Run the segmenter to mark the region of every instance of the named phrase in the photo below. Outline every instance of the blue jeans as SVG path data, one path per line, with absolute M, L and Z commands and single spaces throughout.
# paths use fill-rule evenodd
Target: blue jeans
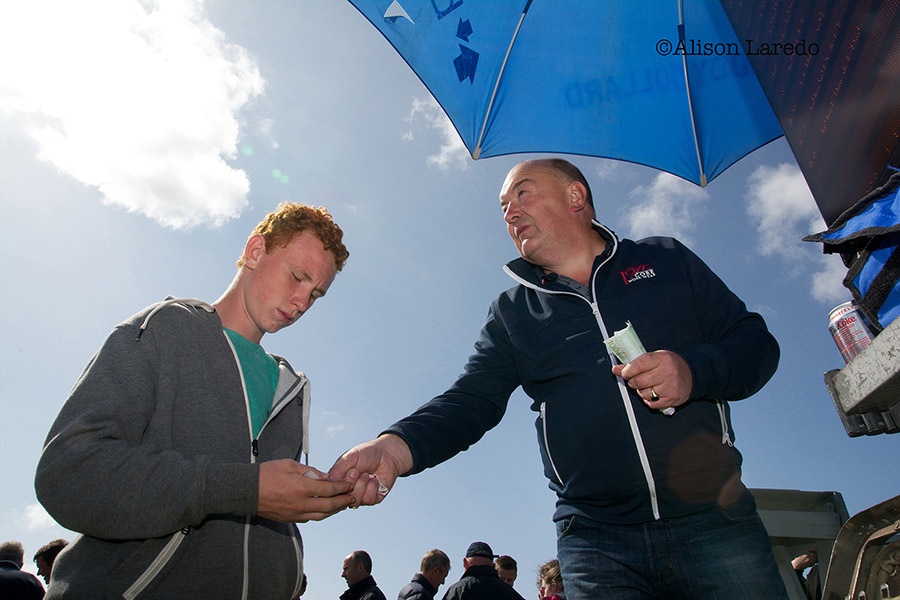
M 567 600 L 788 600 L 787 592 L 775 561 L 767 533 L 752 502 L 743 502 L 729 507 L 712 509 L 692 515 L 634 525 L 606 525 L 578 517 L 570 517 L 556 523 L 558 554 Z

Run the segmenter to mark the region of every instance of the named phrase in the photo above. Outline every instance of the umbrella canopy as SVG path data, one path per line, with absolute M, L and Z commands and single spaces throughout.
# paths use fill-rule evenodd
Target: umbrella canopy
M 720 0 L 729 19 L 742 39 L 752 39 L 757 50 L 768 44 L 770 52 L 749 53 L 750 62 L 778 117 L 788 141 L 826 222 L 831 224 L 866 195 L 885 182 L 900 163 L 900 2 L 876 0 Z M 793 48 L 775 48 L 773 42 L 790 42 Z
M 450 0 L 350 0 L 354 6 L 377 27 L 417 74 L 452 121 L 473 158 L 528 152 L 563 153 L 611 158 L 652 166 L 703 186 L 749 152 L 782 135 L 781 128 L 718 0 L 681 0 L 626 2 L 619 0 L 505 0 L 501 2 Z

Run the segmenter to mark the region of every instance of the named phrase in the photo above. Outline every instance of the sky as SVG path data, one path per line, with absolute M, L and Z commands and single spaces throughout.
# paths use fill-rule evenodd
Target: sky
M 313 381 L 310 464 L 326 471 L 342 452 L 369 438 L 446 388 L 461 371 L 494 297 L 512 284 L 500 267 L 517 256 L 501 219 L 497 194 L 506 173 L 524 155 L 472 160 L 424 86 L 371 25 L 347 2 L 335 0 L 94 0 L 88 3 L 33 0 L 0 5 L 0 56 L 17 58 L 0 61 L 0 228 L 6 293 L 0 295 L 0 399 L 5 480 L 0 500 L 0 538 L 22 540 L 28 558 L 51 538 L 76 536 L 57 525 L 34 498 L 33 473 L 47 432 L 78 375 L 115 324 L 167 295 L 215 300 L 230 282 L 247 234 L 264 215 L 284 199 L 326 206 L 344 231 L 351 258 L 323 301 L 291 328 L 262 340 L 268 351 L 284 355 Z M 852 514 L 898 494 L 897 477 L 881 458 L 896 455 L 898 437 L 848 438 L 823 383 L 823 373 L 844 364 L 827 328 L 830 309 L 851 298 L 841 282 L 846 271 L 839 259 L 800 239 L 825 227 L 785 140 L 777 140 L 744 158 L 704 189 L 649 168 L 597 158 L 569 157 L 586 172 L 601 219 L 621 236 L 675 235 L 701 256 L 752 309 L 762 314 L 783 350 L 778 372 L 761 392 L 732 406 L 737 445 L 744 455 L 744 482 L 751 487 L 839 492 Z M 453 561 L 449 581 L 459 579 L 465 548 L 479 539 L 519 560 L 518 592 L 534 598 L 537 566 L 555 556 L 554 499 L 542 474 L 528 398 L 516 391 L 502 423 L 470 450 L 420 475 L 399 480 L 385 503 L 302 525 L 310 599 L 336 598 L 347 586 L 340 577 L 341 561 L 351 550 L 366 549 L 374 559 L 373 575 L 389 598 L 410 580 L 426 550 L 441 547 Z

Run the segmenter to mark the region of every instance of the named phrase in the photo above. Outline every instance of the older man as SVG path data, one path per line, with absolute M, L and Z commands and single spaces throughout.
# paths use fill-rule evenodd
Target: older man
M 45 596 L 45 591 L 39 580 L 32 574 L 21 570 L 24 563 L 24 547 L 19 541 L 8 541 L 0 544 L 0 598 L 4 599 L 31 600 L 41 600 Z
M 460 580 L 449 586 L 442 600 L 524 600 L 511 586 L 501 580 L 493 564 L 493 560 L 497 557 L 487 542 L 477 541 L 469 545 L 463 560 L 464 572 Z
M 521 257 L 505 266 L 516 285 L 497 298 L 461 377 L 447 390 L 373 440 L 348 451 L 332 466 L 331 476 L 356 478 L 355 492 L 365 504 L 380 502 L 398 475 L 408 475 L 436 465 L 471 446 L 502 419 L 511 393 L 519 386 L 532 398 L 544 471 L 558 498 L 556 505 L 557 550 L 568 600 L 640 600 L 662 596 L 670 600 L 774 600 L 788 597 L 752 496 L 741 481 L 741 455 L 734 446 L 728 403 L 754 395 L 774 374 L 780 353 L 761 316 L 751 312 L 699 258 L 674 238 L 654 237 L 636 241 L 619 239 L 596 219 L 591 190 L 581 171 L 561 158 L 520 162 L 509 173 L 500 192 L 500 206 L 508 233 Z M 603 342 L 630 322 L 649 351 L 622 365 Z

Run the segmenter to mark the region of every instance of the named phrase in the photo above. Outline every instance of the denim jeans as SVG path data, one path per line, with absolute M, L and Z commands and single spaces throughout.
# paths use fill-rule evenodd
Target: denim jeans
M 767 533 L 752 502 L 743 502 L 729 507 L 712 509 L 692 515 L 634 525 L 606 525 L 578 517 L 570 517 L 556 523 L 558 554 L 567 600 L 788 600 L 787 592 L 775 561 Z

